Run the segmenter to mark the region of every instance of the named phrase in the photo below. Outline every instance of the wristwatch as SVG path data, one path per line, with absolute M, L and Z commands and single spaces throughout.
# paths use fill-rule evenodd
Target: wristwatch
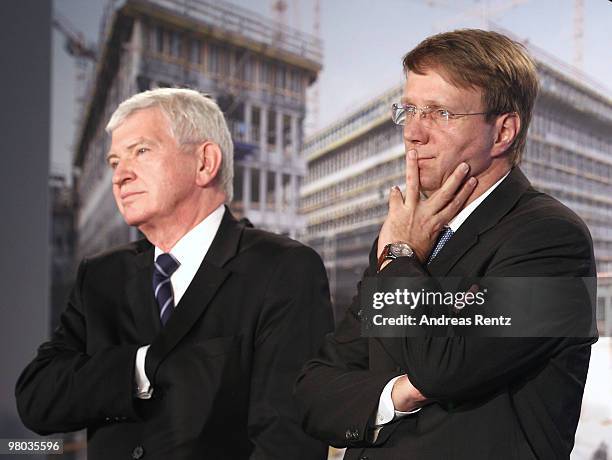
M 413 250 L 407 243 L 403 242 L 394 242 L 386 245 L 383 250 L 378 260 L 377 267 L 377 271 L 380 271 L 383 263 L 387 260 L 392 260 L 396 259 L 400 257 L 414 257 L 415 255 Z

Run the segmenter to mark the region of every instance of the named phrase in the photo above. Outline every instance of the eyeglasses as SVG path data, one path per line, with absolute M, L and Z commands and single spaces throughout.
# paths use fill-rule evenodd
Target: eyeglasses
M 403 125 L 413 120 L 419 111 L 421 115 L 420 117 L 427 126 L 446 126 L 450 120 L 465 116 L 476 115 L 485 115 L 489 112 L 459 113 L 454 113 L 444 108 L 434 106 L 432 107 L 428 106 L 420 108 L 414 105 L 407 105 L 394 103 L 392 106 L 392 119 L 395 124 L 399 125 Z

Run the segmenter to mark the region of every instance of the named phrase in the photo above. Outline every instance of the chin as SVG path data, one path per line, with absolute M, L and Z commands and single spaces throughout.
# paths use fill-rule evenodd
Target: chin
M 145 220 L 144 220 L 142 216 L 136 215 L 129 213 L 123 213 L 123 218 L 125 222 L 128 226 L 137 227 L 138 227 L 143 224 Z
M 440 188 L 439 184 L 432 182 L 434 181 L 429 181 L 426 179 L 421 179 L 420 182 L 420 191 L 427 196 L 431 195 L 434 192 Z

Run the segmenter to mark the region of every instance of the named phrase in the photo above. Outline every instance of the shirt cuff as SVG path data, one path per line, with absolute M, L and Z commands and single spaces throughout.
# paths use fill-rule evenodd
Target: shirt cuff
M 401 376 L 397 376 L 389 381 L 383 389 L 379 401 L 379 403 L 375 419 L 375 426 L 382 426 L 392 421 L 396 418 L 403 417 L 418 412 L 421 408 L 406 412 L 395 410 L 391 395 L 392 395 L 392 390 L 395 383 Z
M 136 397 L 140 399 L 150 399 L 153 392 L 150 382 L 145 373 L 145 364 L 146 354 L 150 345 L 145 345 L 147 346 L 140 347 L 137 351 L 135 363 L 135 373 L 136 393 Z

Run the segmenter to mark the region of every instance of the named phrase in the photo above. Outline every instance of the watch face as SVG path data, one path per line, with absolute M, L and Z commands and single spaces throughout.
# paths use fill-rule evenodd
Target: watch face
M 390 248 L 389 252 L 395 257 L 410 257 L 413 255 L 413 251 L 408 244 L 404 243 L 395 243 L 390 246 Z

